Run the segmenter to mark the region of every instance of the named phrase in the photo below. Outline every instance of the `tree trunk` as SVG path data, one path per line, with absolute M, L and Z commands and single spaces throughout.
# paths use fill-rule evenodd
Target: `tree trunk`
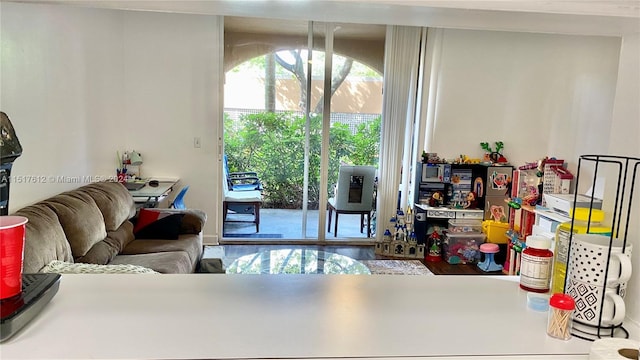
M 304 111 L 306 102 L 309 97 L 306 90 L 307 86 L 306 76 L 304 70 L 304 62 L 301 56 L 300 50 L 289 50 L 290 54 L 294 57 L 295 63 L 291 64 L 287 62 L 275 53 L 275 61 L 286 70 L 292 73 L 298 81 L 300 88 L 300 102 L 299 106 L 302 111 Z M 353 64 L 353 59 L 347 58 L 338 71 L 332 74 L 331 89 L 330 94 L 332 97 L 346 79 L 350 72 Z M 315 106 L 312 111 L 318 114 L 323 111 L 324 103 L 324 96 L 323 95 Z
M 330 96 L 332 97 L 345 80 L 349 74 L 353 63 L 353 59 L 347 58 L 344 63 L 340 69 L 337 74 L 332 75 Z M 312 112 L 319 114 L 323 112 L 324 104 L 324 96 L 323 94 Z
M 265 56 L 265 110 L 269 112 L 275 112 L 276 100 L 276 89 L 275 68 L 276 64 L 275 59 L 275 53 L 271 53 L 266 55 Z
M 304 113 L 305 109 L 305 104 L 307 100 L 307 91 L 306 93 L 307 81 L 306 76 L 304 70 L 304 62 L 301 56 L 301 50 L 289 50 L 289 53 L 294 57 L 295 61 L 293 64 L 289 64 L 283 59 L 275 53 L 275 58 L 276 62 L 286 70 L 292 73 L 297 80 L 300 86 L 300 100 L 299 107 Z

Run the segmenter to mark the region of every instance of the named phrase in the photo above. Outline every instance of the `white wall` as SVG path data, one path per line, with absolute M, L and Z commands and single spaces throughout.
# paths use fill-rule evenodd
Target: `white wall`
M 494 141 L 504 141 L 505 147 L 502 152 L 514 165 L 534 161 L 548 155 L 576 162 L 578 153 L 591 152 L 599 153 L 608 150 L 609 132 L 617 74 L 620 39 L 612 37 L 593 37 L 468 30 L 448 30 L 443 30 L 442 47 L 434 56 L 439 56 L 438 83 L 435 103 L 436 108 L 433 129 L 428 130 L 427 149 L 447 158 L 454 158 L 463 153 L 472 157 L 481 157 L 484 152 L 479 142 L 489 142 L 495 150 Z
M 209 216 L 204 236 L 214 237 L 218 224 L 217 210 L 219 201 L 212 189 L 219 184 L 217 166 L 218 105 L 220 78 L 216 75 L 220 68 L 218 20 L 216 16 L 117 11 L 43 5 L 2 3 L 2 69 L 0 108 L 10 116 L 25 152 L 15 163 L 12 175 L 36 175 L 39 182 L 27 184 L 14 181 L 11 185 L 10 212 L 65 190 L 76 188 L 83 184 L 51 179 L 61 176 L 113 176 L 116 166 L 116 152 L 134 149 L 142 153 L 144 160 L 142 168 L 143 176 L 162 176 L 179 177 L 182 185 L 191 185 L 185 199 L 190 207 L 203 209 Z M 201 138 L 202 147 L 195 149 L 193 143 L 196 136 Z
M 62 7 L 51 7 L 2 3 L 0 7 L 2 43 L 1 56 L 0 107 L 11 119 L 24 150 L 13 166 L 10 202 L 10 210 L 15 210 L 23 206 L 65 190 L 76 188 L 78 184 L 62 180 L 59 176 L 77 176 L 94 175 L 93 168 L 96 162 L 93 139 L 86 135 L 93 125 L 122 117 L 122 26 L 113 26 L 122 23 L 122 13 L 117 11 L 95 11 Z M 117 138 L 105 134 L 105 142 L 112 142 Z
M 143 176 L 171 176 L 180 178 L 182 184 L 191 186 L 184 200 L 190 207 L 204 210 L 208 215 L 205 236 L 214 236 L 217 230 L 219 201 L 214 190 L 220 186 L 217 151 L 219 112 L 216 101 L 221 94 L 216 90 L 221 80 L 215 72 L 221 69 L 221 58 L 217 30 L 218 20 L 215 16 L 170 14 L 146 12 L 126 12 L 124 16 L 124 29 L 125 37 L 122 43 L 124 54 L 124 105 L 125 113 L 120 127 L 106 126 L 103 131 L 122 135 L 123 140 L 120 147 L 140 151 L 144 159 Z M 201 137 L 201 148 L 194 148 L 194 137 Z M 115 148 L 111 149 L 109 156 L 113 156 Z
M 607 154 L 640 158 L 640 34 L 636 33 L 623 37 L 615 102 L 610 134 L 610 145 Z M 626 233 L 628 241 L 633 244 L 632 263 L 635 268 L 627 290 L 630 299 L 626 302 L 628 318 L 634 319 L 636 323 L 640 323 L 640 178 L 639 174 L 635 179 L 635 191 L 631 209 L 630 224 L 629 229 Z M 609 205 L 613 196 L 609 188 L 608 195 L 605 199 L 609 199 Z M 615 182 L 610 176 L 607 180 L 608 187 Z

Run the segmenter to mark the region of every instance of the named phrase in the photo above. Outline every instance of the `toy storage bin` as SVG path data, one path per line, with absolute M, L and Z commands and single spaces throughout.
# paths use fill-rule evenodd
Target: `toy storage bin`
M 475 232 L 482 232 L 482 221 L 480 220 L 466 219 L 468 220 L 458 219 L 449 219 L 448 222 L 448 232 L 454 233 Z
M 444 259 L 450 264 L 458 264 L 477 263 L 481 257 L 481 253 L 479 250 L 480 245 L 485 242 L 485 235 L 479 232 L 451 233 L 447 232 L 444 237 L 443 248 Z
M 482 222 L 482 231 L 486 236 L 487 242 L 499 244 L 504 244 L 508 243 L 508 239 L 505 234 L 509 229 L 509 223 L 497 222 L 493 220 L 486 220 Z

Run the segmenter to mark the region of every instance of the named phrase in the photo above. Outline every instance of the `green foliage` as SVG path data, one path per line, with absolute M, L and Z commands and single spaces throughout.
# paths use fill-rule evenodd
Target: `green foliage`
M 243 115 L 237 122 L 225 116 L 224 122 L 225 134 L 225 151 L 230 171 L 257 171 L 263 184 L 264 207 L 300 209 L 302 205 L 303 195 L 304 173 L 305 118 L 289 113 L 280 113 L 265 112 L 257 114 Z M 338 171 L 340 164 L 366 165 L 377 165 L 380 133 L 380 117 L 370 123 L 359 125 L 356 134 L 352 134 L 347 125 L 335 122 L 330 129 L 329 164 L 329 187 L 325 191 L 329 192 L 337 181 Z M 320 161 L 322 121 L 321 116 L 310 117 L 309 202 L 309 209 L 319 208 L 320 186 Z
M 489 147 L 489 143 L 485 142 L 481 142 L 480 145 L 482 149 L 490 153 L 500 153 L 500 152 L 504 147 L 504 143 L 501 141 L 497 141 L 496 143 L 495 141 L 496 149 L 494 152 L 491 147 L 490 145 Z
M 359 125 L 356 133 L 353 137 L 354 146 L 354 150 L 351 156 L 351 158 L 355 164 L 378 164 L 379 156 L 379 140 L 381 129 L 381 117 L 378 117 L 370 123 L 363 123 Z M 376 139 L 375 142 L 371 140 Z

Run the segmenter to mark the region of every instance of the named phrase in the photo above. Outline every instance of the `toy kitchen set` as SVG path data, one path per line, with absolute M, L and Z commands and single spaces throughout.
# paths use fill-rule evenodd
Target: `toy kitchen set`
M 505 199 L 508 193 L 513 170 L 510 165 L 477 163 L 473 164 L 465 163 L 417 162 L 415 187 L 414 210 L 415 217 L 414 228 L 418 243 L 426 245 L 426 261 L 439 261 L 442 256 L 450 263 L 460 263 L 473 262 L 479 259 L 481 253 L 475 252 L 471 256 L 476 258 L 448 259 L 447 245 L 455 243 L 481 244 L 485 241 L 481 229 L 483 220 L 494 220 L 500 222 L 508 222 L 509 209 Z

